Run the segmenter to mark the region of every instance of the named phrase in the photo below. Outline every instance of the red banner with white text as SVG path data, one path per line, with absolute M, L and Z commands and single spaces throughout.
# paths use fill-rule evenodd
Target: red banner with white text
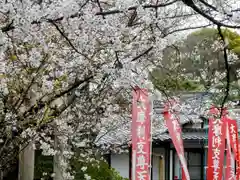
M 132 128 L 131 132 L 132 138 L 132 171 L 131 175 L 132 175 L 131 180 L 150 180 L 150 160 L 151 160 L 150 156 L 151 134 L 150 136 L 151 131 L 150 114 L 150 102 L 148 97 L 148 93 L 147 89 L 136 88 L 133 92 L 132 113 Z
M 164 117 L 167 128 L 168 128 L 169 134 L 171 138 L 177 153 L 182 167 L 182 179 L 186 180 L 190 180 L 190 176 L 188 171 L 187 166 L 186 160 L 184 156 L 184 151 L 182 139 L 181 134 L 181 129 L 180 125 L 178 121 L 178 116 L 177 118 L 176 114 L 173 114 L 168 111 L 165 111 L 164 113 Z
M 217 117 L 220 113 L 219 112 L 216 108 L 211 108 L 210 112 L 212 116 L 209 120 L 208 137 L 208 163 L 207 176 L 207 180 L 222 180 L 223 171 L 224 157 L 225 146 L 226 126 L 226 122 L 223 117 L 221 119 Z
M 226 162 L 226 166 L 225 179 L 228 180 L 234 180 L 236 179 L 235 172 L 235 158 L 233 157 L 231 147 L 233 147 L 233 141 L 231 141 L 231 127 L 233 127 L 231 123 L 230 124 L 230 119 L 227 119 L 229 118 L 224 117 L 226 122 L 226 133 L 227 147 Z
M 240 138 L 238 141 L 238 153 L 239 151 L 238 156 L 238 163 L 237 176 L 238 174 L 237 180 L 240 180 Z
M 239 179 L 239 162 L 240 164 L 239 160 L 239 156 L 238 141 L 238 128 L 236 120 L 235 120 L 228 118 L 227 120 L 228 124 L 229 138 L 231 147 L 233 151 L 234 157 L 234 163 L 236 159 L 236 164 L 237 168 L 236 175 L 237 179 Z

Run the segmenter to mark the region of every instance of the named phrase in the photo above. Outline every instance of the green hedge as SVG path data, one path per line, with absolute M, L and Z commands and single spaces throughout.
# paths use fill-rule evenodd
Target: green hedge
M 74 174 L 75 180 L 84 180 L 86 175 L 90 176 L 92 180 L 129 180 L 120 176 L 120 175 L 115 169 L 111 168 L 105 160 L 97 160 L 93 158 L 84 157 L 86 158 L 84 158 L 79 156 L 77 157 L 73 157 L 71 161 L 69 171 Z M 35 156 L 35 165 L 34 180 L 39 180 L 44 177 L 44 180 L 52 180 L 51 174 L 53 173 L 53 157 L 51 156 L 43 156 L 40 151 L 36 151 Z
M 72 170 L 75 172 L 74 177 L 75 175 L 75 180 L 81 180 L 85 179 L 85 174 L 90 176 L 92 180 L 128 180 L 125 178 L 121 177 L 117 171 L 115 171 L 115 169 L 109 167 L 108 163 L 103 160 L 100 160 L 100 161 L 92 159 L 90 160 L 86 158 L 84 161 L 84 159 L 80 159 L 76 158 L 72 161 L 71 167 L 72 165 Z
M 35 153 L 35 163 L 34 176 L 34 180 L 41 180 L 39 179 L 44 178 L 44 180 L 52 180 L 51 175 L 53 172 L 53 157 L 51 156 L 44 156 L 42 155 L 42 151 L 38 150 L 36 150 Z M 46 175 L 43 174 L 46 173 Z

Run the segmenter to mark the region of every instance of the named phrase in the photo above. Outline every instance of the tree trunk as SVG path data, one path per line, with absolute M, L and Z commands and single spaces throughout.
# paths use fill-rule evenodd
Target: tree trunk
M 55 176 L 54 175 L 54 180 L 64 180 L 63 174 L 65 169 L 63 169 L 65 168 L 61 166 L 61 162 L 65 160 L 64 159 L 62 152 L 63 150 L 63 146 L 60 144 L 57 136 L 55 136 L 55 147 L 54 149 L 58 151 L 57 154 L 54 155 L 54 166 L 53 168 Z
M 35 150 L 33 149 L 33 145 L 31 141 L 26 148 L 19 153 L 19 180 L 34 180 L 34 172 L 35 154 Z

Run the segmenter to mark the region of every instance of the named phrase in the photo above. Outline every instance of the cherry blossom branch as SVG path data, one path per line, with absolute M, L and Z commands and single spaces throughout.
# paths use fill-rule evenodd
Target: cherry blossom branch
M 116 60 L 114 64 L 115 66 L 115 68 L 122 69 L 123 67 L 123 65 L 119 59 L 118 53 L 116 50 L 115 53 Z
M 100 4 L 99 0 L 97 2 L 97 3 L 100 9 L 100 12 L 96 13 L 96 15 L 102 15 L 104 18 L 107 15 L 120 13 L 124 13 L 124 12 L 120 10 L 104 11 L 103 10 L 101 6 L 99 6 Z M 145 9 L 150 8 L 156 8 L 154 9 L 161 7 L 165 7 L 171 5 L 175 3 L 180 0 L 173 0 L 173 1 L 166 3 L 162 4 L 150 5 L 143 5 L 144 10 Z M 1 28 L 1 31 L 5 33 L 16 28 L 15 27 L 13 24 L 14 20 L 13 20 L 5 26 Z M 90 0 L 87 0 L 81 7 L 79 10 L 80 11 L 69 16 L 70 18 L 74 18 L 79 17 L 82 15 L 81 10 L 89 1 Z M 62 21 L 64 18 L 64 16 L 59 17 L 54 19 L 46 19 L 50 22 L 55 22 Z M 41 23 L 42 20 L 45 20 L 43 19 L 41 20 L 34 21 L 30 24 L 37 24 Z M 129 7 L 128 10 L 135 10 L 138 8 L 134 6 L 135 7 Z
M 219 12 L 219 10 L 214 6 L 210 4 L 204 0 L 199 0 L 199 2 L 200 2 L 206 6 L 207 7 L 208 7 L 213 10 L 217 12 Z M 231 14 L 229 14 L 225 12 L 223 12 L 225 16 L 226 15 L 230 17 L 233 15 Z M 239 10 L 240 9 L 235 9 L 230 11 L 233 13 L 234 12 L 238 12 Z
M 217 8 L 213 6 L 207 2 L 203 0 L 199 0 L 199 2 L 200 2 L 206 6 L 212 9 L 213 10 L 218 12 Z
M 186 17 L 199 14 L 206 18 L 207 19 L 213 22 L 214 24 L 219 25 L 226 27 L 233 28 L 239 28 L 240 26 L 235 26 L 226 24 L 218 21 L 209 15 L 205 14 L 210 11 L 204 11 L 200 9 L 194 4 L 192 0 L 182 0 L 182 2 L 193 9 L 196 13 L 186 14 L 182 15 L 178 15 L 170 17 L 165 17 L 171 19 L 173 18 Z M 165 7 L 173 4 L 179 1 L 180 0 L 175 0 L 167 3 L 154 5 L 143 5 L 143 8 L 155 8 Z M 120 13 L 124 13 L 124 12 L 120 10 L 104 11 L 103 10 L 103 9 L 99 11 L 101 12 L 96 13 L 96 15 L 101 15 L 105 17 L 107 15 Z M 5 26 L 1 28 L 2 33 L 3 32 L 7 32 L 12 30 L 16 28 L 15 27 L 13 24 L 14 20 L 13 20 Z M 63 20 L 64 18 L 64 16 L 59 17 L 54 19 L 48 19 L 46 20 L 50 22 L 58 22 Z M 79 12 L 73 14 L 69 16 L 69 18 L 73 18 L 80 17 L 82 14 L 80 10 L 81 10 L 80 8 Z M 41 19 L 42 20 L 34 21 L 30 24 L 38 24 L 47 19 Z M 129 7 L 128 10 L 136 10 L 137 7 Z M 81 6 L 81 8 L 85 6 L 89 1 L 90 0 L 86 1 L 84 5 Z M 236 12 L 240 11 L 239 9 L 234 9 L 236 10 L 232 10 L 232 12 Z M 200 1 L 206 5 L 206 2 L 202 0 Z M 216 8 L 209 4 L 209 5 L 213 7 L 211 9 L 215 10 Z
M 37 69 L 36 71 L 36 75 L 34 77 L 33 76 L 31 81 L 23 93 L 22 98 L 19 98 L 18 102 L 17 100 L 16 103 L 14 105 L 14 109 L 16 106 L 16 111 L 18 111 L 25 99 L 30 89 L 34 83 L 36 79 L 37 75 L 38 77 L 39 72 L 42 68 L 44 65 L 46 58 L 47 60 L 48 55 L 45 55 L 45 56 L 41 62 L 41 63 Z
M 163 37 L 167 37 L 169 35 L 173 34 L 177 32 L 191 30 L 203 28 L 204 28 L 214 25 L 212 24 L 206 24 L 208 25 L 204 25 L 191 27 L 182 28 L 173 30 L 169 32 L 165 32 L 163 33 Z M 158 28 L 160 31 L 162 30 L 158 27 Z
M 10 23 L 5 26 L 1 28 L 2 32 L 7 32 L 14 29 L 15 27 L 13 25 L 14 21 L 13 19 Z
M 26 117 L 30 115 L 34 112 L 35 113 L 42 109 L 47 104 L 49 105 L 51 103 L 55 100 L 59 98 L 64 96 L 66 94 L 70 93 L 70 92 L 78 87 L 84 83 L 89 82 L 92 78 L 93 80 L 93 77 L 95 76 L 91 75 L 82 80 L 77 80 L 75 83 L 65 90 L 59 93 L 58 93 L 51 98 L 50 98 L 46 101 L 42 102 L 41 100 L 41 102 L 37 102 L 37 104 L 33 106 L 31 106 L 28 110 L 23 113 L 23 117 Z
M 61 30 L 59 26 L 52 20 L 48 20 L 48 22 L 50 22 L 53 26 L 54 24 L 54 26 L 56 29 L 64 38 L 72 48 L 73 50 L 87 59 L 90 60 L 87 55 L 86 55 L 81 52 L 75 47 L 71 41 L 64 32 L 65 31 Z
M 99 0 L 95 0 L 97 1 L 97 4 L 99 8 L 100 13 L 104 12 L 103 11 L 103 8 L 102 8 L 100 3 Z M 105 17 L 106 16 L 102 15 L 103 19 L 105 19 Z
M 205 13 L 199 8 L 194 4 L 193 0 L 182 0 L 183 3 L 191 8 L 196 12 L 199 13 L 199 14 L 213 23 L 218 26 L 232 28 L 240 28 L 240 26 L 234 25 L 232 25 L 226 24 L 222 22 L 217 20 L 211 16 Z
M 145 5 L 142 7 L 146 9 L 147 8 L 156 8 L 168 6 L 173 4 L 177 2 L 179 2 L 179 0 L 175 0 L 165 3 L 161 4 L 149 5 Z
M 137 16 L 137 12 L 135 9 L 132 13 L 130 18 L 129 19 L 128 23 L 128 27 L 130 27 L 134 25 L 134 22 Z
M 142 53 L 138 55 L 131 60 L 132 62 L 137 60 L 143 56 L 149 53 L 153 48 L 153 46 L 152 46 L 146 50 Z
M 161 7 L 165 7 L 173 4 L 179 1 L 180 0 L 174 0 L 172 1 L 167 3 L 159 4 L 155 4 L 145 5 L 141 6 L 144 8 L 142 9 L 147 9 L 151 8 L 156 9 Z M 124 13 L 124 11 L 118 10 L 112 10 L 108 11 L 104 11 L 96 13 L 96 15 L 106 15 L 104 16 L 109 15 L 121 13 Z M 137 8 L 137 6 L 133 6 L 131 7 L 130 7 L 126 10 L 136 10 Z

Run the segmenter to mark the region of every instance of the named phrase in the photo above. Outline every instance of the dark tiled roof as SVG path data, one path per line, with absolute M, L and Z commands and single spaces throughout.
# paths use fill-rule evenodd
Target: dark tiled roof
M 187 140 L 206 140 L 208 139 L 207 130 L 208 129 L 192 128 L 188 128 L 186 129 L 182 129 L 182 139 Z M 164 141 L 169 140 L 171 139 L 168 132 L 166 132 L 156 137 L 153 137 L 153 141 L 157 140 L 160 141 Z
M 183 132 L 182 135 L 182 139 L 185 140 L 207 140 L 208 138 L 208 136 L 206 132 Z M 154 139 L 153 137 L 153 141 L 155 140 L 166 141 L 164 140 L 169 140 L 171 139 L 168 133 L 165 133 L 157 137 L 157 139 Z
M 118 145 L 125 144 L 131 140 L 130 132 L 131 126 L 131 121 L 130 117 L 123 122 L 121 121 L 113 127 L 105 128 L 101 131 L 96 139 L 96 145 L 109 144 L 113 144 Z M 181 125 L 189 123 L 195 124 L 198 123 L 202 123 L 202 119 L 200 117 L 204 111 L 203 108 L 204 102 L 209 99 L 210 94 L 202 93 L 194 93 L 196 94 L 184 98 L 180 98 L 180 100 L 185 102 L 188 105 L 184 109 L 180 115 L 180 121 Z M 159 140 L 161 141 L 170 140 L 170 138 L 161 113 L 158 115 L 154 115 L 154 118 L 152 118 L 152 134 L 153 140 Z M 194 139 L 198 140 L 202 140 L 207 139 L 207 134 L 206 129 L 201 129 L 197 128 L 197 129 L 188 130 L 188 131 L 184 130 L 182 135 L 183 139 L 188 140 L 194 140 Z M 238 119 L 238 127 L 240 127 L 240 122 Z M 159 110 L 159 108 L 155 111 Z M 235 118 L 239 119 L 238 117 Z

